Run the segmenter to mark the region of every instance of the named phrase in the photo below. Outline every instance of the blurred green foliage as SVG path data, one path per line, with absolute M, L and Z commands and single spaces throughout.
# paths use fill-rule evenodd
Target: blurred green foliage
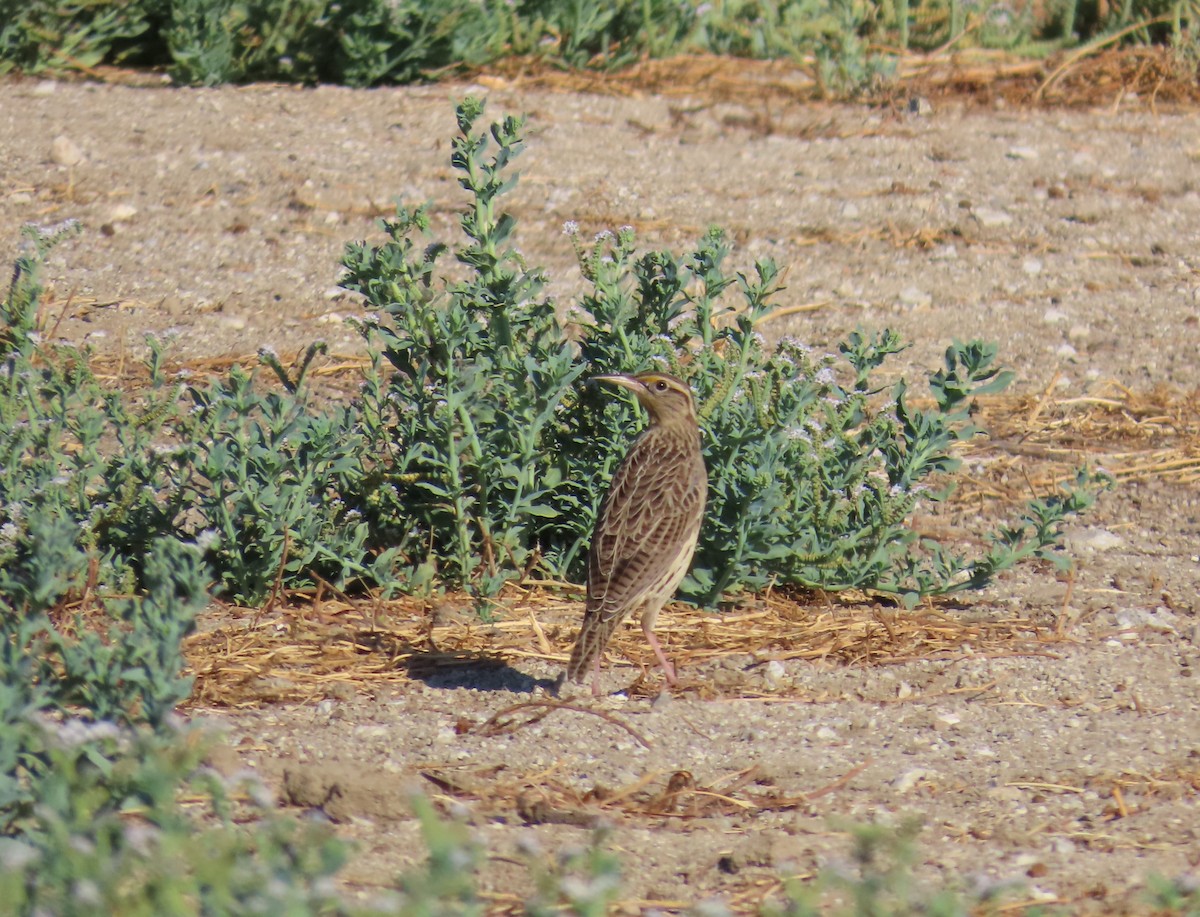
M 355 86 L 407 83 L 470 70 L 510 57 L 536 57 L 565 68 L 616 68 L 644 58 L 696 53 L 790 59 L 810 68 L 824 93 L 841 97 L 871 90 L 895 71 L 895 49 L 932 50 L 953 41 L 958 48 L 978 46 L 1034 55 L 1144 23 L 1126 36 L 1125 41 L 1190 44 L 1200 0 L 1136 0 L 1115 4 L 1059 0 L 1039 5 L 1021 0 L 551 0 L 0 0 L 0 72 L 14 68 L 27 73 L 87 72 L 101 64 L 162 68 L 179 83 L 201 85 L 254 81 L 331 82 Z

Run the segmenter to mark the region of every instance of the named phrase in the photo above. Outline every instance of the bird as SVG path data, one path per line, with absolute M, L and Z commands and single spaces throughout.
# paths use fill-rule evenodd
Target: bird
M 591 381 L 630 390 L 649 415 L 649 425 L 636 437 L 616 471 L 600 510 L 589 550 L 584 617 L 564 677 L 581 684 L 589 668 L 592 673 L 592 694 L 598 697 L 601 655 L 618 626 L 630 614 L 640 614 L 642 628 L 671 688 L 677 684 L 675 672 L 652 631 L 661 608 L 673 596 L 691 564 L 704 516 L 708 482 L 695 403 L 689 385 L 673 375 L 652 371 L 635 374 L 595 375 Z

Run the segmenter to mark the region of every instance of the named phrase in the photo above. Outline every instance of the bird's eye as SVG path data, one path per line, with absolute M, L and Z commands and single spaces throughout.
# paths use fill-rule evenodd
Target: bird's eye
M 667 383 L 663 380 L 658 380 L 655 384 L 655 389 L 659 392 L 665 392 L 669 387 Z

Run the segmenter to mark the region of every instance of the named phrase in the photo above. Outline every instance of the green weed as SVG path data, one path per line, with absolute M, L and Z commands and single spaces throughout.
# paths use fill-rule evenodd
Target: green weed
M 754 328 L 771 313 L 781 284 L 778 267 L 764 259 L 747 275 L 727 272 L 728 241 L 713 229 L 689 255 L 638 251 L 632 230 L 601 234 L 588 246 L 571 230 L 588 289 L 572 310 L 578 334 L 569 339 L 539 270 L 528 266 L 514 245 L 515 219 L 502 205 L 518 178 L 512 167 L 523 146 L 523 121 L 509 116 L 480 131 L 481 102 L 461 103 L 450 159 L 468 199 L 460 215 L 461 242 L 430 241 L 424 209 L 400 209 L 381 244 L 348 246 L 344 285 L 363 294 L 375 315 L 361 324 L 373 361 L 357 401 L 317 408 L 305 376 L 320 344 L 289 370 L 269 351 L 260 356 L 276 383 L 235 366 L 223 379 L 167 379 L 163 344 L 149 342 L 149 386 L 133 397 L 102 387 L 89 372 L 87 353 L 39 340 L 40 259 L 66 231 L 31 236 L 3 308 L 0 342 L 9 351 L 0 380 L 0 561 L 45 558 L 28 583 L 12 583 L 14 601 L 50 604 L 81 583 L 85 556 L 97 584 L 117 592 L 142 588 L 155 540 L 178 535 L 199 545 L 221 592 L 248 604 L 319 580 L 396 589 L 466 586 L 486 597 L 517 577 L 579 578 L 600 498 L 640 416 L 631 405 L 589 392 L 580 382 L 592 374 L 665 367 L 689 380 L 699 399 L 710 483 L 709 512 L 685 594 L 701 603 L 781 584 L 836 590 L 853 587 L 895 594 L 908 605 L 925 596 L 983 587 L 1012 564 L 1031 559 L 1067 563 L 1058 545 L 1062 520 L 1089 507 L 1097 481 L 1086 475 L 1062 494 L 1031 502 L 1016 523 L 996 529 L 983 556 L 970 556 L 916 535 L 905 523 L 919 500 L 937 503 L 950 492 L 955 446 L 978 432 L 968 417 L 973 397 L 1002 390 L 1012 375 L 994 368 L 995 348 L 976 342 L 953 345 L 926 383 L 934 407 L 913 409 L 905 381 L 881 390 L 873 374 L 903 346 L 891 332 L 852 335 L 837 354 L 814 355 L 794 339 L 770 349 Z M 440 270 L 442 257 L 460 263 L 451 280 Z
M 536 57 L 563 68 L 616 68 L 641 60 L 694 52 L 792 60 L 811 71 L 826 95 L 853 96 L 874 90 L 894 76 L 899 49 L 931 50 L 946 45 L 996 47 L 1031 56 L 1126 29 L 1125 41 L 1190 46 L 1197 0 L 1141 0 L 1119 4 L 1080 5 L 1073 0 L 1059 0 L 1038 6 L 994 0 L 980 4 L 954 0 L 735 0 L 427 0 L 74 0 L 67 2 L 0 0 L 0 73 L 14 68 L 29 73 L 91 72 L 102 63 L 166 68 L 179 83 L 206 85 L 246 81 L 337 82 L 355 86 L 416 82 L 483 66 L 514 56 Z
M 362 328 L 392 370 L 386 382 L 377 370 L 367 387 L 364 422 L 382 456 L 386 498 L 375 503 L 402 533 L 408 562 L 488 594 L 507 578 L 530 573 L 578 579 L 598 503 L 639 415 L 631 406 L 587 392 L 577 382 L 593 374 L 666 367 L 690 381 L 700 402 L 711 494 L 697 557 L 683 591 L 697 601 L 710 604 L 731 593 L 786 584 L 832 589 L 863 588 L 897 594 L 908 604 L 923 596 L 983 587 L 999 572 L 1028 557 L 1065 563 L 1058 546 L 1058 524 L 1091 504 L 1093 480 L 1086 474 L 1064 494 L 1031 503 L 1018 523 L 995 531 L 987 554 L 970 558 L 931 541 L 920 542 L 905 522 L 919 499 L 937 503 L 948 494 L 956 444 L 978 433 L 968 417 L 972 398 L 1004 389 L 1012 375 L 994 368 L 995 349 L 978 342 L 953 345 L 927 383 L 936 406 L 913 410 L 904 381 L 881 392 L 871 375 L 903 346 L 891 332 L 852 336 L 838 355 L 813 355 L 797 340 L 769 349 L 754 327 L 771 313 L 780 285 L 777 265 L 762 260 L 751 275 L 731 274 L 723 267 L 730 246 L 716 229 L 688 256 L 661 251 L 638 254 L 633 230 L 602 234 L 588 247 L 570 227 L 588 288 L 573 311 L 579 334 L 570 342 L 542 293 L 544 278 L 511 247 L 515 220 L 498 206 L 518 178 L 507 170 L 521 148 L 521 122 L 508 118 L 478 132 L 479 102 L 460 104 L 452 163 L 470 197 L 462 215 L 463 243 L 428 240 L 424 211 L 403 209 L 386 225 L 387 242 L 347 248 L 345 286 L 362 293 L 377 316 Z M 470 269 L 467 280 L 444 280 L 437 261 L 448 254 Z

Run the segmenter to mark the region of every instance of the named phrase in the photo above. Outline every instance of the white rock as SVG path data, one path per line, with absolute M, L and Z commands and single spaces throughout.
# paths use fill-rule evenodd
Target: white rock
M 932 303 L 932 298 L 931 294 L 916 287 L 908 287 L 900 291 L 898 298 L 901 304 L 910 308 L 927 308 Z
M 929 771 L 923 768 L 918 767 L 909 770 L 895 778 L 892 782 L 892 786 L 895 791 L 900 794 L 905 794 L 911 792 L 919 782 L 929 776 Z
M 1024 146 L 1012 147 L 1007 151 L 1006 156 L 1011 159 L 1022 160 L 1036 160 L 1039 156 L 1039 152 L 1033 148 Z
M 1042 260 L 1031 257 L 1025 259 L 1022 263 L 1022 269 L 1027 275 L 1034 276 L 1040 274 L 1044 266 Z
M 1066 342 L 1057 348 L 1055 352 L 1060 359 L 1070 360 L 1074 360 L 1078 355 L 1076 348 Z
M 109 221 L 114 223 L 131 221 L 138 213 L 137 208 L 127 203 L 120 203 L 113 206 L 109 212 Z
M 842 206 L 841 213 L 841 217 L 848 219 L 856 219 L 860 214 L 860 209 L 854 202 L 847 202 Z
M 1152 610 L 1141 608 L 1132 608 L 1119 611 L 1115 616 L 1119 627 L 1126 628 L 1141 628 L 1161 633 L 1178 633 L 1177 627 L 1178 619 L 1171 611 L 1164 606 L 1159 606 Z
M 1077 534 L 1073 533 L 1066 536 L 1065 541 L 1072 551 L 1083 551 L 1102 552 L 1124 547 L 1126 543 L 1123 538 L 1105 529 L 1091 528 Z
M 1013 222 L 1013 217 L 1005 211 L 993 208 L 982 207 L 974 209 L 973 214 L 977 221 L 985 228 L 993 228 L 1010 224 Z
M 781 662 L 777 660 L 772 660 L 764 667 L 764 680 L 767 688 L 772 691 L 777 690 L 787 681 L 785 668 Z
M 59 135 L 52 141 L 51 150 L 51 158 L 55 163 L 70 167 L 81 163 L 85 158 L 83 151 L 67 135 Z

